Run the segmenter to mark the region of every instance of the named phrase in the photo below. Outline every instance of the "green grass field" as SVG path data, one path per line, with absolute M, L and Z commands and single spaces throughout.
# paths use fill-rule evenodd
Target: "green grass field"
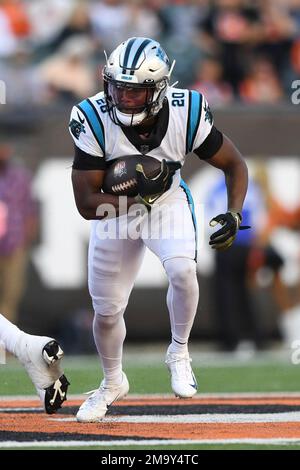
M 193 369 L 197 378 L 200 393 L 247 392 L 272 392 L 289 391 L 300 392 L 300 382 L 299 377 L 300 365 L 294 365 L 289 361 L 287 356 L 275 354 L 258 355 L 248 360 L 237 360 L 229 354 L 225 361 L 222 355 L 212 354 L 207 361 L 198 353 L 193 362 Z M 124 367 L 131 385 L 131 393 L 140 394 L 171 393 L 169 376 L 164 363 L 164 357 L 157 354 L 148 356 L 136 348 L 136 360 L 135 353 L 131 351 L 129 355 L 125 356 Z M 82 393 L 97 388 L 102 377 L 97 358 L 93 356 L 64 358 L 64 364 L 65 372 L 71 384 L 70 393 L 75 394 Z M 7 395 L 34 394 L 34 389 L 24 370 L 16 360 L 9 358 L 7 365 L 0 365 L 1 380 L 0 385 L 0 395 Z
M 246 360 L 238 360 L 232 356 L 225 357 L 217 354 L 207 355 L 199 353 L 194 354 L 193 368 L 198 381 L 199 393 L 248 392 L 300 392 L 299 365 L 293 365 L 286 354 L 275 353 L 258 355 Z M 159 352 L 153 353 L 142 353 L 140 349 L 133 349 L 125 356 L 124 367 L 129 379 L 132 394 L 140 394 L 171 393 L 168 373 L 163 362 L 165 357 Z M 72 357 L 64 359 L 65 372 L 71 384 L 70 393 L 79 394 L 97 388 L 101 377 L 97 357 Z M 31 395 L 35 393 L 31 383 L 22 367 L 13 359 L 9 358 L 7 365 L 0 365 L 1 380 L 0 385 L 0 395 Z M 239 445 L 235 444 L 221 445 L 200 445 L 169 446 L 164 448 L 181 450 L 182 449 L 250 449 L 300 449 L 300 445 Z M 92 450 L 119 449 L 126 450 L 122 447 L 102 447 L 88 447 Z M 137 446 L 130 449 L 150 449 L 146 446 Z M 81 447 L 71 447 L 75 449 Z
M 299 369 L 293 365 L 263 364 L 261 365 L 246 365 L 234 367 L 195 367 L 194 371 L 198 381 L 200 393 L 217 392 L 269 392 L 292 391 L 300 391 Z M 146 368 L 141 366 L 132 366 L 124 367 L 131 385 L 131 393 L 151 393 L 171 393 L 168 374 L 163 366 L 153 365 Z M 66 364 L 65 371 L 71 384 L 70 391 L 75 394 L 85 392 L 97 388 L 101 375 L 93 360 L 84 369 L 79 361 L 80 366 Z M 1 367 L 0 395 L 34 394 L 34 389 L 24 370 L 18 366 Z

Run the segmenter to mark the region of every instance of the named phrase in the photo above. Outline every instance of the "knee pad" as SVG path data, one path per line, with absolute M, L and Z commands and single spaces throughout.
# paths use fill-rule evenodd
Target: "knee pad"
M 187 258 L 173 258 L 166 261 L 164 265 L 169 281 L 172 286 L 176 288 L 183 289 L 189 288 L 194 282 L 197 282 L 196 271 L 196 264 L 194 260 Z
M 124 310 L 122 310 L 117 313 L 112 315 L 105 315 L 95 312 L 94 321 L 94 325 L 103 329 L 104 328 L 110 328 L 114 326 L 120 319 L 123 315 L 124 314 Z
M 93 296 L 92 299 L 93 306 L 95 314 L 103 316 L 113 316 L 118 315 L 119 312 L 124 312 L 127 305 L 127 301 L 123 298 L 117 298 L 111 299 L 100 297 Z

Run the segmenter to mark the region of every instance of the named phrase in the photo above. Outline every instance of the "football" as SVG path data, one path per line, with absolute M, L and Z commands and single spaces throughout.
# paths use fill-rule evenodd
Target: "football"
M 145 175 L 150 178 L 156 177 L 159 173 L 161 169 L 161 162 L 158 160 L 149 156 L 141 155 L 131 155 L 118 158 L 112 161 L 107 169 L 102 187 L 102 190 L 106 193 L 117 195 L 125 195 L 131 197 L 138 195 L 136 173 L 136 165 L 140 162 L 143 166 Z

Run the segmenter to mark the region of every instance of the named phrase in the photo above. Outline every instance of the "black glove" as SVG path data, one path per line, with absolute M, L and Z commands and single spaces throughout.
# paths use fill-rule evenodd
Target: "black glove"
M 236 237 L 238 230 L 242 230 L 249 229 L 251 226 L 241 226 L 242 218 L 241 214 L 237 212 L 230 211 L 225 214 L 220 214 L 213 218 L 210 222 L 210 226 L 215 227 L 218 223 L 223 226 L 221 229 L 211 235 L 209 245 L 214 249 L 221 251 L 225 250 L 231 246 Z
M 153 178 L 149 178 L 145 175 L 142 163 L 136 165 L 138 190 L 138 194 L 137 201 L 141 202 L 150 207 L 158 198 L 170 188 L 174 174 L 182 165 L 178 162 L 173 162 L 167 163 L 164 158 L 161 163 L 161 169 L 159 174 Z

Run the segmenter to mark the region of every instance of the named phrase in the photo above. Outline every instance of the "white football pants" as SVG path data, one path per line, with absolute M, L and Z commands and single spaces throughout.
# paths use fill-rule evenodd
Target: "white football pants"
M 115 218 L 108 221 L 93 221 L 89 249 L 89 289 L 95 313 L 94 328 L 94 338 L 102 363 L 106 382 L 115 384 L 121 380 L 123 343 L 126 333 L 123 315 L 136 277 L 143 260 L 146 246 L 160 259 L 166 271 L 169 281 L 167 300 L 170 317 L 172 340 L 179 344 L 186 345 L 192 326 L 198 303 L 198 286 L 196 274 L 196 234 L 191 197 L 186 187 L 179 187 L 159 206 L 141 216 L 134 215 Z

